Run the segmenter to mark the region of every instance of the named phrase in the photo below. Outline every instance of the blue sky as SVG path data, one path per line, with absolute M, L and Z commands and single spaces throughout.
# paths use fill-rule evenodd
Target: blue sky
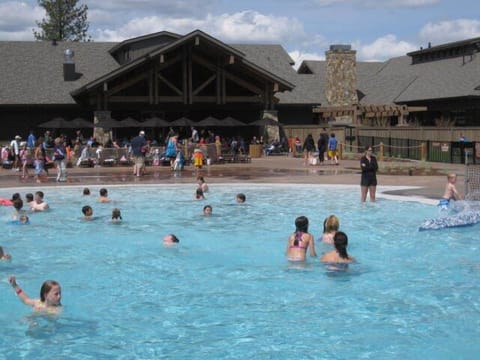
M 473 0 L 278 0 L 135 0 L 84 0 L 79 2 L 89 6 L 90 34 L 95 41 L 117 41 L 162 30 L 185 34 L 195 29 L 200 29 L 228 43 L 269 43 L 282 44 L 298 64 L 304 59 L 323 59 L 328 46 L 335 43 L 351 44 L 357 52 L 357 58 L 364 61 L 377 60 L 381 61 L 426 46 L 430 41 L 432 45 L 480 36 L 480 2 Z M 33 40 L 32 30 L 35 26 L 35 21 L 44 17 L 44 13 L 35 0 L 21 1 L 0 0 L 0 40 Z

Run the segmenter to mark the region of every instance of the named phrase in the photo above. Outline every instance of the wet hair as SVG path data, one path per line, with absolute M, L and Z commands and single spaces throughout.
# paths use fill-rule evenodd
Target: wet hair
M 112 219 L 118 219 L 122 220 L 121 212 L 120 209 L 116 208 L 115 207 L 112 211 Z
M 84 188 L 83 191 L 83 195 L 90 195 L 90 189 L 88 188 Z
M 46 280 L 42 285 L 40 291 L 40 298 L 41 302 L 45 302 L 45 300 L 46 296 L 51 289 L 55 286 L 60 286 L 60 285 L 57 281 L 51 280 Z
M 38 191 L 34 194 L 36 195 L 43 199 L 44 195 L 45 194 L 41 191 Z
M 203 197 L 204 195 L 203 191 L 200 187 L 196 189 L 196 198 Z
M 300 233 L 304 233 L 308 232 L 308 228 L 309 222 L 308 218 L 304 216 L 300 216 L 295 219 L 296 234 L 295 239 L 293 244 L 294 246 L 298 246 L 299 242 L 301 239 Z
M 22 209 L 23 205 L 23 200 L 21 198 L 17 198 L 17 199 L 13 201 L 13 207 L 18 211 L 20 211 Z
M 347 254 L 348 237 L 344 232 L 338 231 L 334 236 L 334 245 L 337 252 L 342 259 L 349 259 L 348 252 Z
M 204 212 L 207 208 L 211 208 L 209 209 L 212 210 L 212 206 L 210 205 L 205 205 L 203 209 Z
M 21 199 L 21 197 L 20 193 L 14 193 L 12 196 L 11 201 L 13 202 L 18 199 Z
M 299 231 L 304 232 L 308 232 L 308 228 L 309 222 L 308 218 L 304 216 L 300 216 L 295 219 L 295 223 L 296 231 L 299 232 Z
M 179 243 L 179 239 L 176 235 L 172 234 L 169 234 L 169 236 L 171 236 L 173 244 L 174 243 Z
M 5 254 L 2 246 L 0 246 L 0 258 L 3 258 Z
M 21 215 L 19 218 L 20 223 L 28 224 L 29 222 L 29 217 L 26 215 Z
M 85 215 L 87 215 L 87 213 L 90 209 L 93 213 L 93 209 L 90 207 L 92 206 L 86 205 L 82 207 L 82 213 Z
M 108 192 L 106 188 L 101 188 L 99 191 L 100 196 L 107 196 L 108 194 Z
M 198 175 L 197 180 L 202 182 L 203 184 L 205 181 L 203 176 L 199 176 Z
M 31 193 L 27 193 L 25 196 L 25 197 L 27 201 L 28 202 L 32 202 L 34 199 L 34 195 Z
M 245 202 L 246 201 L 246 197 L 245 194 L 241 193 L 240 193 L 236 195 L 236 198 L 241 200 L 241 202 Z
M 332 232 L 334 231 L 338 231 L 340 225 L 339 220 L 335 215 L 329 215 L 324 221 L 324 233 Z

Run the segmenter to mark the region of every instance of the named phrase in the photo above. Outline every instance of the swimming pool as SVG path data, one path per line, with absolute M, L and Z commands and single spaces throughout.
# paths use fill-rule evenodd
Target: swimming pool
M 107 186 L 112 204 L 96 203 L 100 186 L 91 186 L 92 196 L 85 199 L 80 188 L 43 189 L 52 211 L 30 215 L 31 225 L 21 226 L 8 224 L 11 208 L 0 208 L 0 218 L 4 225 L 0 244 L 14 257 L 11 263 L 0 263 L 0 297 L 1 357 L 91 359 L 173 359 L 261 358 L 266 359 L 349 359 L 356 358 L 389 359 L 419 358 L 424 359 L 476 358 L 479 350 L 480 300 L 478 226 L 418 233 L 420 221 L 436 214 L 437 208 L 425 204 L 381 199 L 376 203 L 359 204 L 359 187 L 291 185 L 212 185 L 206 201 L 193 201 L 194 185 L 135 187 Z M 310 230 L 318 239 L 324 218 L 332 212 L 340 217 L 341 228 L 349 235 L 349 253 L 359 260 L 344 273 L 329 272 L 317 259 L 309 259 L 305 265 L 291 265 L 284 257 L 287 237 L 294 229 L 294 218 L 305 214 L 310 220 Z M 15 274 L 20 285 L 31 296 L 37 296 L 42 282 L 47 279 L 57 279 L 62 285 L 64 312 L 57 320 L 34 315 L 16 297 L 7 280 L 8 274 Z M 166 233 L 175 233 L 180 239 L 180 246 L 165 249 L 161 240 Z M 91 222 L 81 221 L 81 206 L 91 204 L 98 219 Z M 121 208 L 124 222 L 114 226 L 108 222 L 113 207 Z M 236 192 L 246 193 L 247 203 L 241 206 L 234 203 Z M 213 217 L 205 218 L 201 214 L 205 204 L 213 205 Z M 330 250 L 329 246 L 318 244 L 317 254 Z M 1 197 L 8 197 L 15 191 L 2 189 Z

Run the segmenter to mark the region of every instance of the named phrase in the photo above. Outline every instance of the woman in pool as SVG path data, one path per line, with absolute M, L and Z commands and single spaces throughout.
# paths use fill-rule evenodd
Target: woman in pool
M 313 237 L 308 231 L 308 218 L 304 216 L 301 216 L 296 218 L 295 222 L 296 230 L 293 234 L 291 234 L 288 240 L 286 251 L 287 258 L 291 261 L 305 261 L 307 249 L 308 249 L 310 245 L 310 257 L 316 257 L 315 246 Z
M 11 275 L 9 278 L 9 282 L 16 292 L 16 293 L 23 303 L 32 307 L 34 311 L 39 312 L 55 313 L 55 314 L 60 312 L 62 307 L 61 302 L 61 288 L 59 283 L 53 280 L 48 280 L 43 283 L 40 292 L 40 299 L 32 299 L 20 288 L 16 282 L 15 276 Z
M 338 231 L 334 237 L 334 242 L 335 250 L 329 252 L 324 254 L 321 258 L 321 262 L 328 263 L 350 263 L 355 261 L 354 257 L 349 256 L 347 252 L 348 238 L 344 232 Z
M 324 228 L 323 233 L 321 239 L 324 242 L 328 244 L 333 244 L 334 242 L 334 237 L 335 233 L 339 230 L 339 218 L 334 215 L 329 215 L 324 221 Z

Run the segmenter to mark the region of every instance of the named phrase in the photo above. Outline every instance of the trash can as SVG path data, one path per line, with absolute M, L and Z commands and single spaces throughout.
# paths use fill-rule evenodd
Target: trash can
M 259 144 L 250 144 L 249 147 L 249 152 L 250 158 L 258 158 L 262 157 L 262 154 L 263 146 Z

